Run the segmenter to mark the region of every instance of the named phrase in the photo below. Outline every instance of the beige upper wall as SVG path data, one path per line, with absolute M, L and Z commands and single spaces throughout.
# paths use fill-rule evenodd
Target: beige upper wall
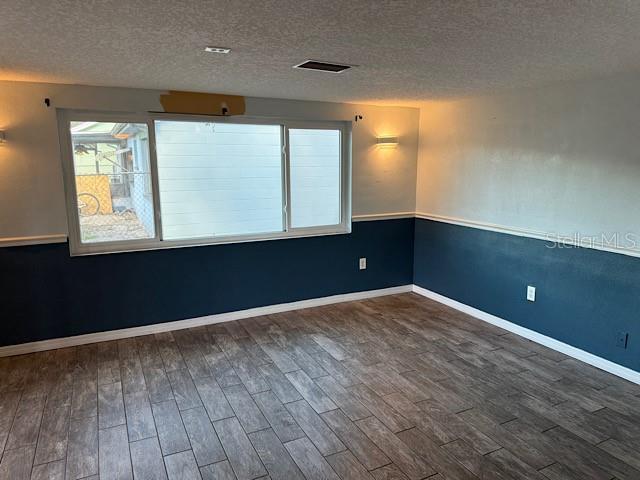
M 0 239 L 67 234 L 66 213 L 56 114 L 56 108 L 63 108 L 131 112 L 160 111 L 159 91 L 0 81 L 0 130 L 6 130 L 7 143 L 0 146 Z M 357 113 L 365 118 L 353 126 L 353 215 L 370 215 L 413 211 L 415 206 L 415 182 L 417 155 L 419 110 L 414 108 L 394 107 L 251 98 L 247 98 L 247 114 L 258 116 L 279 116 L 323 120 L 352 120 Z M 376 135 L 399 135 L 400 143 L 395 149 L 382 149 L 375 146 Z M 52 98 L 52 107 L 47 109 L 44 104 L 44 97 Z
M 624 75 L 595 81 L 556 84 L 542 88 L 522 90 L 508 94 L 425 104 L 421 110 L 416 212 L 543 233 L 590 236 L 633 233 L 640 236 L 640 75 Z M 622 246 L 632 247 L 632 243 L 623 239 Z

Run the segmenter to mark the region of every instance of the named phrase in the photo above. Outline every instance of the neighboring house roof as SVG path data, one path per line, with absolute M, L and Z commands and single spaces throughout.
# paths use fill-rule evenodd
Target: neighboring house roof
M 118 143 L 119 140 L 127 138 L 140 132 L 140 128 L 137 124 L 108 122 L 72 122 L 71 127 L 71 133 L 76 138 L 91 139 L 88 141 L 102 141 L 108 143 Z
M 70 130 L 74 139 L 82 142 L 91 143 L 112 143 L 119 144 L 121 140 L 115 136 L 114 131 L 117 131 L 121 129 L 123 124 L 112 122 L 72 122 Z

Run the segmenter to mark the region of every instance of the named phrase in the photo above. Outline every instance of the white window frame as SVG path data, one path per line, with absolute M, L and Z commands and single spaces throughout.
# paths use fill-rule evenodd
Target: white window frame
M 352 166 L 351 121 L 319 121 L 292 119 L 277 117 L 216 117 L 200 115 L 167 114 L 161 113 L 119 113 L 111 112 L 58 109 L 58 124 L 65 189 L 70 251 L 72 256 L 209 245 L 319 236 L 325 235 L 346 234 L 351 232 L 351 172 Z M 268 125 L 277 125 L 281 127 L 283 190 L 283 231 L 246 235 L 235 235 L 179 240 L 163 240 L 162 235 L 162 224 L 155 135 L 155 122 L 159 120 Z M 79 214 L 77 207 L 77 197 L 70 125 L 74 121 L 81 121 L 142 123 L 146 124 L 149 132 L 148 143 L 154 213 L 155 237 L 147 239 L 128 240 L 90 243 L 82 243 L 81 238 Z M 327 129 L 340 131 L 340 186 L 340 223 L 335 225 L 295 228 L 291 226 L 289 132 L 289 128 L 298 129 Z

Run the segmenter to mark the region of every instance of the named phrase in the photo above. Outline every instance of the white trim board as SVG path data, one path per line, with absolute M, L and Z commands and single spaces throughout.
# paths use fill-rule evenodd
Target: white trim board
M 107 341 L 196 327 L 206 325 L 227 322 L 252 317 L 284 312 L 320 306 L 402 293 L 412 292 L 413 286 L 409 284 L 395 287 L 336 295 L 254 308 L 182 320 L 149 325 L 74 336 L 0 347 L 0 357 L 25 354 L 54 349 Z
M 25 246 L 32 245 L 45 244 L 66 243 L 68 239 L 67 234 L 52 234 L 48 235 L 31 236 L 15 237 L 0 237 L 0 248 L 5 247 Z M 391 213 L 352 215 L 352 222 L 372 221 L 408 218 L 414 218 L 414 212 L 393 212 Z
M 51 235 L 30 236 L 20 237 L 10 237 L 0 238 L 0 247 L 8 247 L 32 245 L 42 244 L 65 243 L 67 240 L 67 234 L 53 234 Z
M 414 217 L 417 218 L 473 228 L 500 233 L 560 243 L 565 246 L 569 246 L 587 248 L 630 256 L 635 257 L 640 257 L 640 249 L 625 247 L 607 245 L 601 242 L 589 241 L 586 238 L 581 241 L 577 238 L 563 235 L 558 235 L 546 232 L 494 224 L 490 223 L 459 218 L 426 213 L 416 212 Z
M 371 214 L 352 215 L 352 222 L 372 221 L 383 220 L 397 219 L 408 218 L 415 218 L 415 212 L 395 212 L 393 213 Z
M 640 249 L 610 246 L 599 243 L 585 241 L 581 242 L 571 237 L 554 237 L 545 232 L 506 226 L 459 218 L 419 212 L 395 212 L 391 213 L 352 215 L 352 222 L 356 222 L 397 219 L 404 218 L 417 218 L 473 228 L 511 235 L 547 241 L 557 241 L 565 245 L 592 249 L 636 257 L 640 257 Z M 58 243 L 63 243 L 67 241 L 67 234 L 46 235 L 26 237 L 0 238 L 0 247 L 22 246 L 39 244 Z
M 628 368 L 592 354 L 534 331 L 508 321 L 424 288 L 413 284 L 413 292 L 467 314 L 473 317 L 496 326 L 564 354 L 634 383 L 640 384 L 640 372 Z

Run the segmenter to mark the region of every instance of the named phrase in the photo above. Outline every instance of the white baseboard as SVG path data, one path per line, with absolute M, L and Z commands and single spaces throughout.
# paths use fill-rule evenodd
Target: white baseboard
M 584 362 L 588 364 L 637 384 L 640 384 L 640 372 L 633 370 L 587 352 L 539 333 L 462 303 L 413 284 L 413 292 L 472 316 L 483 321 L 494 325 L 552 349 Z
M 411 292 L 413 288 L 412 284 L 395 287 L 343 294 L 248 309 L 182 320 L 129 328 L 74 336 L 0 347 L 0 357 L 25 354 L 54 349 L 107 341 L 183 329 L 259 316 L 325 305 L 345 302 L 395 294 Z
M 637 384 L 640 384 L 640 373 L 539 333 L 421 287 L 414 284 L 388 288 L 336 295 L 261 307 L 176 321 L 74 336 L 0 347 L 0 357 L 25 354 L 54 349 L 100 342 L 183 329 L 265 315 L 301 309 L 402 293 L 413 292 L 433 300 L 545 346 Z

